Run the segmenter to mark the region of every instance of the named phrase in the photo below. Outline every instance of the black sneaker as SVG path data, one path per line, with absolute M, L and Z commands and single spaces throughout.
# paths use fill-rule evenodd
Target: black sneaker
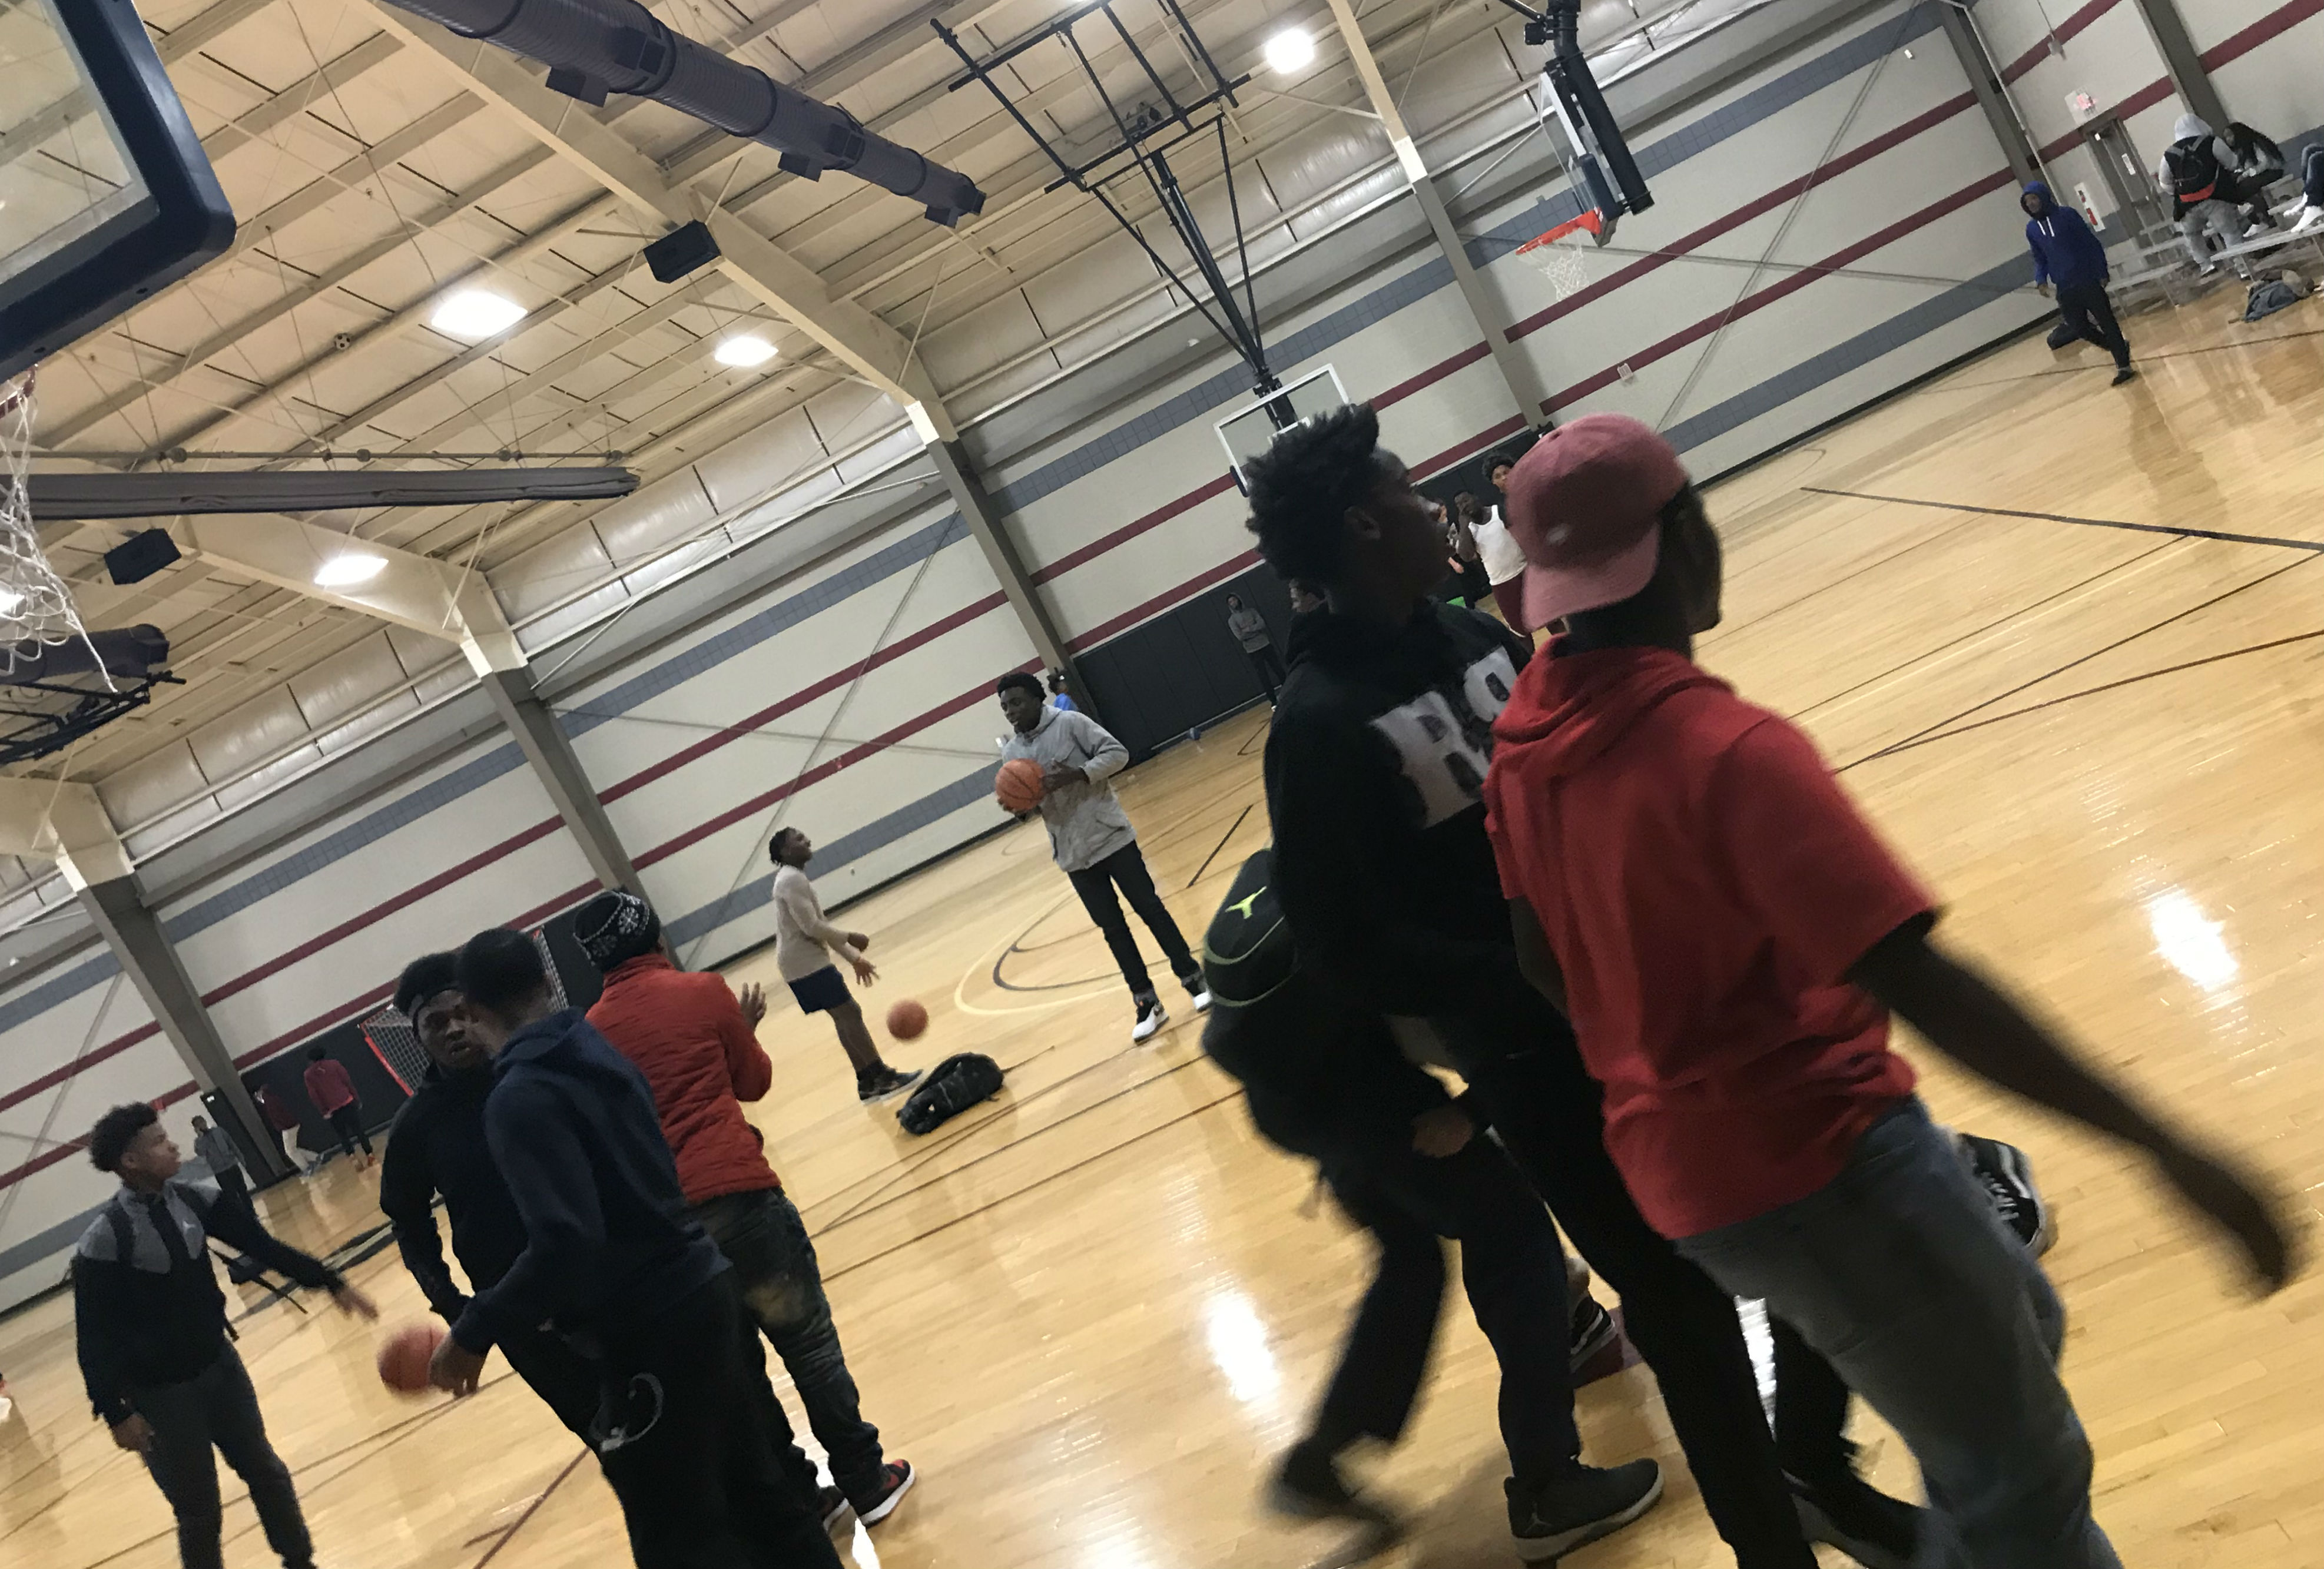
M 1575 1306 L 1571 1321 L 1570 1369 L 1578 1374 L 1587 1364 L 1618 1339 L 1618 1328 L 1611 1314 L 1593 1298 L 1584 1296 Z
M 1973 1175 L 1985 1188 L 1997 1214 L 2020 1241 L 2037 1258 L 2048 1251 L 2056 1239 L 2052 1219 L 2034 1184 L 2028 1158 L 2020 1149 L 1999 1141 L 1967 1133 L 1957 1133 L 1958 1145 Z
M 855 1503 L 853 1507 L 858 1519 L 867 1527 L 877 1524 L 891 1515 L 917 1481 L 917 1472 L 908 1461 L 893 1461 L 883 1466 L 881 1489 L 874 1498 Z
M 823 1527 L 827 1534 L 835 1530 L 853 1514 L 853 1507 L 844 1492 L 835 1485 L 825 1485 L 818 1491 L 817 1509 Z
M 925 1070 L 917 1069 L 905 1073 L 888 1066 L 858 1076 L 859 1100 L 866 1103 L 883 1102 L 905 1092 L 919 1081 Z
M 1913 1569 L 1923 1510 L 1877 1491 L 1844 1466 L 1837 1475 L 1812 1481 L 1786 1472 L 1803 1533 L 1810 1540 L 1833 1546 L 1868 1569 Z
M 1266 1505 L 1276 1513 L 1300 1519 L 1348 1519 L 1381 1527 L 1393 1527 L 1395 1518 L 1387 1509 L 1349 1488 L 1333 1456 L 1318 1445 L 1304 1440 L 1286 1453 L 1271 1478 L 1266 1494 Z
M 2118 386 L 2137 379 L 2139 374 L 2135 367 L 2128 366 L 2119 367 L 2111 381 L 2112 385 Z
M 1529 1563 L 1554 1560 L 1586 1544 L 1601 1539 L 1638 1518 L 1661 1499 L 1664 1483 L 1658 1464 L 1648 1458 L 1609 1469 L 1578 1466 L 1575 1470 L 1525 1492 L 1514 1478 L 1506 1482 L 1512 1537 L 1517 1556 Z

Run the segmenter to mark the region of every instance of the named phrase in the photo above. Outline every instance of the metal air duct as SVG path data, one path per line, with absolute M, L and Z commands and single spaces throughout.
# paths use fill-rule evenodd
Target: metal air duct
M 869 131 L 848 112 L 780 86 L 760 71 L 670 30 L 635 0 L 387 0 L 388 4 L 549 68 L 549 87 L 597 106 L 613 92 L 651 99 L 732 134 L 776 149 L 784 171 L 816 180 L 826 170 L 839 169 L 925 206 L 929 219 L 948 226 L 982 210 L 985 196 L 967 177 Z

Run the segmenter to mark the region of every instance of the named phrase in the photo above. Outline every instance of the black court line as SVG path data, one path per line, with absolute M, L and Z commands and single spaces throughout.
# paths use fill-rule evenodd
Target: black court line
M 473 1569 L 484 1569 L 529 1522 L 553 1492 L 570 1476 L 590 1452 L 585 1448 L 567 1464 L 540 1494 L 530 1502 L 517 1519 L 509 1526 L 499 1540 L 478 1559 Z
M 1204 874 L 1249 816 L 1256 803 L 1248 803 L 1198 867 L 1185 886 L 1185 890 L 1190 890 L 1201 881 Z
M 1858 766 L 1953 734 L 1950 727 L 1978 712 L 2180 621 L 2200 613 L 2235 596 L 2308 564 L 2316 558 L 2310 555 L 2175 613 L 2150 625 L 2067 661 L 2038 676 L 1984 699 L 1913 734 L 1840 766 L 1834 773 L 1843 773 Z
M 1954 502 L 1935 501 L 1802 485 L 1803 492 L 1895 504 L 2063 523 L 2115 530 L 2278 547 L 2324 554 L 2324 541 L 2254 535 L 2115 520 L 2098 519 L 2049 512 L 1979 506 Z

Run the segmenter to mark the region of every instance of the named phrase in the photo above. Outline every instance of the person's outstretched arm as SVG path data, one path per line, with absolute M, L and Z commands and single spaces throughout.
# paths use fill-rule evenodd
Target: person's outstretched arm
M 2271 1290 L 2285 1284 L 2293 1271 L 2293 1244 L 2277 1218 L 2275 1203 L 2227 1162 L 2200 1150 L 2124 1091 L 2091 1070 L 1995 983 L 1930 942 L 1924 923 L 1914 921 L 1883 938 L 1848 972 L 1847 977 L 1908 1022 L 1930 1043 L 1980 1077 L 2153 1156 L 2164 1177 L 2182 1196 L 2233 1238 L 2259 1279 Z

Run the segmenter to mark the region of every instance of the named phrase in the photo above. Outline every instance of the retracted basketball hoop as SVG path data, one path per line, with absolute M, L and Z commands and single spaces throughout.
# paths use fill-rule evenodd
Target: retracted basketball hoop
M 1607 242 L 1606 226 L 1601 214 L 1593 208 L 1520 245 L 1517 252 L 1547 281 L 1558 300 L 1563 301 L 1588 287 L 1592 281 L 1591 257 Z

